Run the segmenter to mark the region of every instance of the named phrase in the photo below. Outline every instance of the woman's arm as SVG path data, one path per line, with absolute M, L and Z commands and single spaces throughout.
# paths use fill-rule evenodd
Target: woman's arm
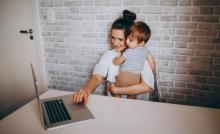
M 83 88 L 84 90 L 85 88 L 85 90 L 88 94 L 89 96 L 91 94 L 102 81 L 104 79 L 103 76 L 97 74 L 93 74 L 92 76 L 87 83 Z
M 97 64 L 95 65 L 92 76 L 90 78 L 84 87 L 78 90 L 74 93 L 72 98 L 74 103 L 77 103 L 82 102 L 86 103 L 88 99 L 88 96 L 91 94 L 107 75 L 109 66 L 109 63 L 112 62 L 112 58 L 111 60 L 112 55 L 112 51 L 108 51 L 104 53 Z
M 145 83 L 143 79 L 141 77 L 141 83 L 133 85 L 126 87 L 115 87 L 114 84 L 110 84 L 112 85 L 109 87 L 110 92 L 114 93 L 112 94 L 128 95 L 133 95 L 140 94 L 144 93 L 151 92 L 153 89 Z
M 103 78 L 101 75 L 93 74 L 89 80 L 84 87 L 74 93 L 72 98 L 74 103 L 84 102 L 85 104 L 88 100 L 88 96 L 95 90 L 98 85 L 102 82 Z

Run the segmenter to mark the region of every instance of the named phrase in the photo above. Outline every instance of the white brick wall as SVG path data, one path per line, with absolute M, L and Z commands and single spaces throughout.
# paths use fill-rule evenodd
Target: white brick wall
M 73 90 L 83 86 L 90 76 L 94 66 L 98 61 L 103 52 L 110 49 L 108 38 L 109 30 L 113 21 L 120 16 L 124 9 L 128 9 L 137 13 L 137 19 L 144 21 L 148 24 L 152 30 L 152 36 L 148 44 L 153 54 L 156 58 L 158 66 L 159 85 L 159 89 L 161 96 L 160 100 L 165 102 L 205 106 L 212 107 L 220 107 L 220 47 L 220 0 L 38 0 L 38 6 L 39 10 L 44 49 L 44 53 L 46 57 L 45 64 L 49 83 L 48 87 L 63 90 Z M 97 89 L 95 93 L 102 94 L 105 88 L 104 83 Z M 53 14 L 56 18 L 52 18 Z

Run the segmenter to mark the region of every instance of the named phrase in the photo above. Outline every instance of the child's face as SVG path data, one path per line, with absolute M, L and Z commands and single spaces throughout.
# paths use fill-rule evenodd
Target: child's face
M 126 43 L 129 48 L 134 48 L 139 47 L 139 44 L 136 38 L 132 38 L 131 36 L 128 36 L 126 40 Z

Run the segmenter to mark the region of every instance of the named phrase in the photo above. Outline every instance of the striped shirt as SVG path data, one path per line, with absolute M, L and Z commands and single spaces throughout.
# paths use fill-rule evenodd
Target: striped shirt
M 123 64 L 121 65 L 120 70 L 120 71 L 124 71 L 131 72 L 137 74 L 141 74 L 141 72 L 143 69 L 146 58 L 149 54 L 149 51 L 147 47 L 139 47 L 137 48 L 130 48 L 126 49 L 126 50 L 123 54 L 123 56 L 125 60 Z
M 118 52 L 113 49 L 108 51 L 107 51 L 104 53 L 99 61 L 95 66 L 93 72 L 93 74 L 97 74 L 100 75 L 105 78 L 106 77 L 108 81 L 115 83 L 115 77 L 118 75 L 119 71 L 119 67 L 118 65 L 114 65 L 112 61 L 115 57 L 119 55 L 119 52 Z M 152 70 L 148 61 L 148 60 L 145 59 L 144 64 L 143 71 L 142 69 L 141 75 L 145 83 L 151 87 L 153 90 L 154 88 L 154 78 Z M 146 55 L 151 55 L 150 52 L 151 51 L 147 51 L 149 54 Z

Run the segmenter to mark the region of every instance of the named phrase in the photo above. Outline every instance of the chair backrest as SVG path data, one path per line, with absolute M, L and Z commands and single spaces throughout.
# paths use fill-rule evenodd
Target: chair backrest
M 150 91 L 149 100 L 151 101 L 155 101 L 159 102 L 160 95 L 158 89 L 157 74 L 157 67 L 156 62 L 153 56 L 152 55 L 149 62 L 149 58 L 148 60 L 153 72 L 154 76 L 154 80 L 155 80 L 154 85 L 154 89 L 151 93 Z
M 155 78 L 154 89 L 150 94 L 150 99 L 149 97 L 150 101 L 154 101 L 159 102 L 159 100 L 160 96 L 159 98 L 160 95 L 158 91 L 158 88 L 157 81 Z

